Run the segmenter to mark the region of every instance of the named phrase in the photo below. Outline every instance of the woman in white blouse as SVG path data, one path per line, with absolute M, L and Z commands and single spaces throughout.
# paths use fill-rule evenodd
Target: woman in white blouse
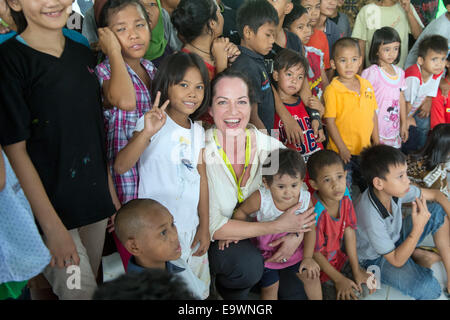
M 272 244 L 280 247 L 276 254 L 272 257 L 270 261 L 281 261 L 290 257 L 302 241 L 297 232 L 305 232 L 314 222 L 313 208 L 301 215 L 294 215 L 299 205 L 294 206 L 273 222 L 249 222 L 231 219 L 234 210 L 237 205 L 259 188 L 262 183 L 261 165 L 271 151 L 284 147 L 278 140 L 259 131 L 252 125 L 248 124 L 251 112 L 257 112 L 255 98 L 247 79 L 241 72 L 226 70 L 217 76 L 212 83 L 212 100 L 209 112 L 214 119 L 215 126 L 206 132 L 206 149 L 205 156 L 209 189 L 210 219 L 210 233 L 213 241 L 209 250 L 210 270 L 216 277 L 216 286 L 223 299 L 246 299 L 251 288 L 259 282 L 263 272 L 264 261 L 259 251 L 249 239 L 257 236 L 285 232 L 291 233 Z M 293 272 L 280 275 L 280 286 L 279 295 L 280 299 L 306 299 L 302 283 Z

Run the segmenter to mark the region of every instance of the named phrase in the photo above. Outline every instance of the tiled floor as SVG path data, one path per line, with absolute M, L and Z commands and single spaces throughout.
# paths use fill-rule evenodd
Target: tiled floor
M 414 299 L 401 293 L 400 291 L 391 287 L 382 284 L 380 289 L 375 293 L 364 298 L 363 300 L 414 300 Z M 441 285 L 442 289 L 444 287 L 446 282 L 447 278 L 444 266 L 443 266 L 442 262 L 438 262 L 433 265 L 431 269 L 434 271 L 434 275 Z M 427 237 L 421 245 L 433 246 L 434 245 L 432 237 Z M 447 300 L 444 294 L 440 294 L 442 295 L 436 300 Z

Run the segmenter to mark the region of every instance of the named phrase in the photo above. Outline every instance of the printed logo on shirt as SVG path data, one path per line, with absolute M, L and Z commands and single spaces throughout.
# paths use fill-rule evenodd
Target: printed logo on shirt
M 373 98 L 374 93 L 373 92 L 371 88 L 367 88 L 365 92 L 365 98 L 368 99 L 372 100 Z
M 261 86 L 261 90 L 265 91 L 266 90 L 270 89 L 270 84 L 269 79 L 266 79 L 266 80 L 262 82 Z
M 446 108 L 446 113 L 450 113 L 450 108 Z

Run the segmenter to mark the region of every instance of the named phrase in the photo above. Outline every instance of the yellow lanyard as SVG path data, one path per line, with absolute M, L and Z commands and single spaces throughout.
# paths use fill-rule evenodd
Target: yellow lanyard
M 234 170 L 231 163 L 228 158 L 221 145 L 219 144 L 217 136 L 217 129 L 214 129 L 214 138 L 218 151 L 222 157 L 227 167 L 231 173 L 234 179 L 237 186 L 238 194 L 238 199 L 239 203 L 244 202 L 244 197 L 240 186 L 246 170 L 249 164 L 251 151 L 251 144 L 250 131 L 246 128 L 246 139 L 245 160 L 244 169 L 241 176 L 238 181 Z

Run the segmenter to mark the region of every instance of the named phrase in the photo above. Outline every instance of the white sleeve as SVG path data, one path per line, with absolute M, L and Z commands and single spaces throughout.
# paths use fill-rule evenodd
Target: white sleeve
M 420 87 L 420 80 L 416 77 L 411 76 L 406 78 L 406 89 L 404 92 L 406 102 L 413 104 L 417 97 L 417 92 L 419 91 Z

